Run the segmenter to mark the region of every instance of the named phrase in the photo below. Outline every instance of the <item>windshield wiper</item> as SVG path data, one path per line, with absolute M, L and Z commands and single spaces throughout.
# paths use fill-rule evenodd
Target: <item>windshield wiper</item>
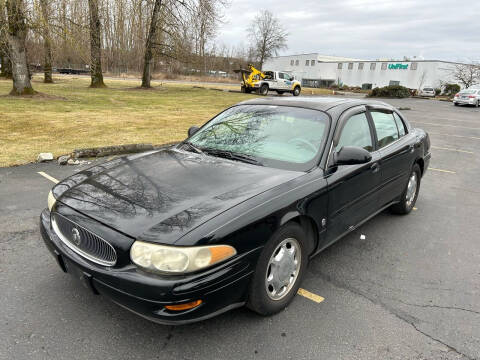
M 183 141 L 183 145 L 187 145 L 190 149 L 195 151 L 196 153 L 204 155 L 205 153 L 201 149 L 190 142 L 189 141 L 185 141 L 184 143 Z
M 225 150 L 213 149 L 207 148 L 209 149 L 204 149 L 204 153 L 215 156 L 225 158 L 232 160 L 235 160 L 260 166 L 264 166 L 263 165 L 262 163 L 251 156 L 245 154 L 237 153 L 231 151 Z

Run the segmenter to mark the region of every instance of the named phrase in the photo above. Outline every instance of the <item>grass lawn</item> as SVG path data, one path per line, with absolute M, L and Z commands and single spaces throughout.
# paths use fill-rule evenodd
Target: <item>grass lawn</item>
M 66 77 L 56 78 L 53 85 L 44 85 L 39 77 L 33 80 L 34 89 L 46 95 L 32 98 L 17 98 L 6 96 L 12 88 L 12 81 L 0 80 L 0 167 L 32 162 L 40 152 L 51 152 L 56 156 L 68 153 L 77 148 L 136 143 L 145 143 L 160 144 L 185 139 L 189 126 L 203 124 L 221 110 L 235 103 L 253 97 L 250 95 L 215 91 L 195 88 L 191 85 L 175 84 L 165 84 L 153 90 L 142 90 L 134 88 L 139 86 L 139 81 L 121 80 L 106 80 L 107 89 L 88 89 L 89 78 Z M 155 87 L 161 83 L 154 82 Z
M 184 139 L 190 126 L 201 125 L 223 109 L 240 101 L 251 98 L 255 95 L 214 91 L 207 88 L 239 89 L 239 84 L 198 84 L 201 88 L 197 88 L 191 84 L 165 83 L 154 81 L 155 90 L 141 90 L 137 88 L 140 84 L 139 80 L 120 80 L 106 79 L 107 89 L 89 89 L 89 77 L 64 76 L 55 78 L 55 84 L 49 85 L 43 84 L 39 75 L 33 79 L 33 87 L 43 95 L 27 98 L 16 98 L 7 96 L 13 86 L 11 80 L 0 80 L 0 167 L 22 164 L 34 161 L 40 152 L 52 152 L 55 157 L 69 153 L 77 148 L 139 143 L 161 144 Z M 311 95 L 330 94 L 329 90 L 304 88 L 303 94 Z

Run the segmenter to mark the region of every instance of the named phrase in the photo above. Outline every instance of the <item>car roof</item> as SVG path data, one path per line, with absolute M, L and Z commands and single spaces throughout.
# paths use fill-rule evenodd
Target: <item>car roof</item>
M 329 112 L 335 110 L 336 113 L 338 110 L 342 111 L 352 107 L 362 105 L 380 106 L 392 109 L 394 108 L 392 106 L 380 101 L 365 99 L 367 98 L 356 99 L 332 97 L 319 97 L 314 96 L 310 97 L 262 97 L 249 100 L 239 103 L 242 105 L 267 105 L 290 106 L 300 107 Z

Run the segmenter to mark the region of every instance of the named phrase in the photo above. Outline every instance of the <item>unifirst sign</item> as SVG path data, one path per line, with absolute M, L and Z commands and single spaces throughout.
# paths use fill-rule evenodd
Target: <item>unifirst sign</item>
M 408 64 L 402 65 L 404 64 L 398 63 L 396 64 L 389 64 L 388 67 L 389 69 L 393 70 L 397 69 L 404 70 L 408 69 Z

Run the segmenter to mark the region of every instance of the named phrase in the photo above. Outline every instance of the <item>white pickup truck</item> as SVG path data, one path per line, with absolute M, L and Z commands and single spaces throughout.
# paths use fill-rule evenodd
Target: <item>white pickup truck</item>
M 279 94 L 282 94 L 286 92 L 292 93 L 295 97 L 296 96 L 300 95 L 301 90 L 301 86 L 300 82 L 294 79 L 294 77 L 289 74 L 284 72 L 270 71 L 264 71 L 265 78 L 263 79 L 259 78 L 258 80 L 253 83 L 254 88 L 262 95 L 267 95 L 269 91 L 275 91 Z

